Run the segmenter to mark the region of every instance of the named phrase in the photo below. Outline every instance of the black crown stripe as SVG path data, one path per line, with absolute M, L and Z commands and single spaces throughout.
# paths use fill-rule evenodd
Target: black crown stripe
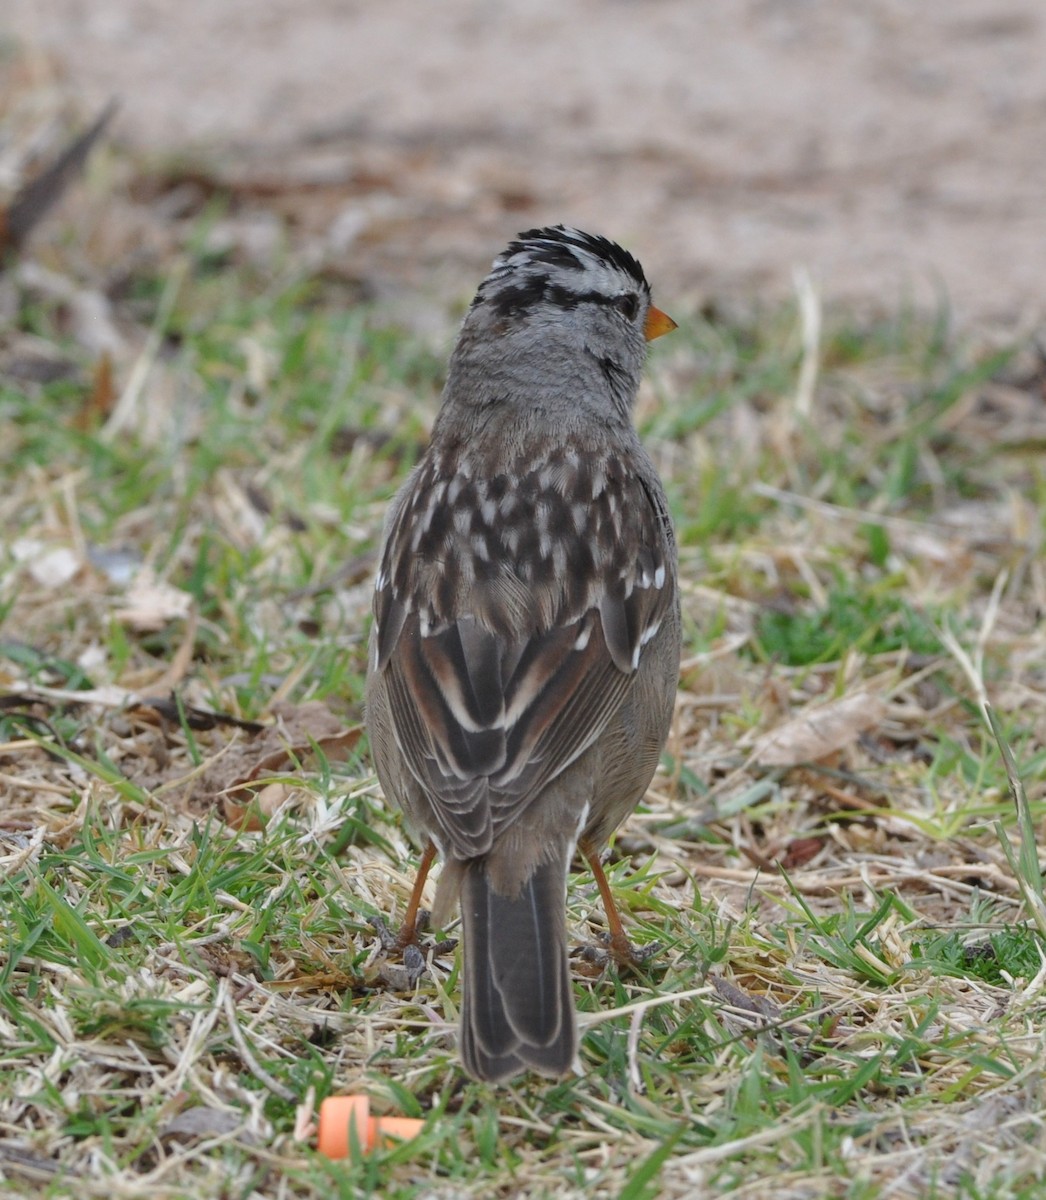
M 534 262 L 555 266 L 580 269 L 582 265 L 568 248 L 577 247 L 586 250 L 631 276 L 639 287 L 649 291 L 649 286 L 641 265 L 632 255 L 617 244 L 604 237 L 559 225 L 521 232 L 516 240 L 509 244 L 504 257 L 519 253 L 527 254 Z

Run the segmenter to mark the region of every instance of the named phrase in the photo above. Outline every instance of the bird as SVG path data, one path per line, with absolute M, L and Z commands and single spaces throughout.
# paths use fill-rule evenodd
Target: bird
M 670 730 L 680 662 L 680 621 L 675 533 L 661 480 L 636 431 L 633 411 L 649 341 L 677 327 L 652 301 L 650 286 L 636 257 L 605 237 L 558 225 L 521 232 L 495 259 L 461 323 L 429 444 L 387 511 L 375 585 L 365 698 L 366 721 L 377 778 L 425 851 L 397 945 L 416 943 L 422 886 L 435 857 L 443 861 L 429 924 L 441 929 L 460 903 L 462 956 L 459 1051 L 465 1071 L 478 1082 L 501 1083 L 527 1070 L 560 1078 L 576 1067 L 578 1040 L 567 949 L 566 886 L 575 851 L 588 860 L 606 908 L 610 950 L 619 961 L 638 961 L 617 913 L 598 855 L 611 835 L 642 800 Z

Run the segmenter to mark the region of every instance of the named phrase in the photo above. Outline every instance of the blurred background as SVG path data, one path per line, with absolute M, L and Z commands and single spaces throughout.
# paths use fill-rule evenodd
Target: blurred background
M 268 0 L 6 0 L 0 22 L 9 157 L 19 122 L 40 138 L 40 120 L 59 94 L 87 119 L 114 95 L 122 102 L 109 136 L 166 163 L 166 182 L 129 190 L 139 209 L 124 213 L 123 236 L 147 240 L 148 217 L 191 220 L 216 187 L 234 198 L 219 236 L 261 256 L 287 235 L 325 266 L 345 272 L 374 293 L 420 290 L 435 297 L 472 284 L 509 235 L 532 225 L 563 220 L 610 235 L 636 250 L 668 308 L 671 298 L 776 300 L 791 293 L 795 268 L 805 268 L 826 299 L 896 311 L 897 305 L 946 306 L 963 322 L 1033 323 L 1042 312 L 1046 206 L 1046 11 L 1038 0 L 869 0 L 859 5 L 820 0 L 738 0 L 730 5 L 678 0 L 511 0 L 495 5 L 475 0 L 420 6 L 410 0 Z

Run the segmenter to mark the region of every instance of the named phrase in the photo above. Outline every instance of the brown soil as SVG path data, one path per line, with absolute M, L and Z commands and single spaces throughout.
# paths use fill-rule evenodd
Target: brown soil
M 641 255 L 664 303 L 734 294 L 749 299 L 788 294 L 796 267 L 806 267 L 826 298 L 893 308 L 904 298 L 932 306 L 946 298 L 963 319 L 1028 324 L 1046 312 L 1046 12 L 1040 0 L 869 0 L 854 6 L 826 0 L 739 0 L 727 5 L 684 0 L 509 0 L 496 6 L 475 0 L 421 6 L 412 0 L 221 0 L 7 0 L 0 30 L 61 63 L 63 79 L 88 114 L 115 92 L 123 101 L 114 136 L 151 152 L 206 148 L 221 170 L 283 199 L 285 215 L 312 222 L 328 248 L 393 286 L 397 280 L 439 291 L 475 279 L 509 234 L 531 225 L 563 220 L 615 236 Z

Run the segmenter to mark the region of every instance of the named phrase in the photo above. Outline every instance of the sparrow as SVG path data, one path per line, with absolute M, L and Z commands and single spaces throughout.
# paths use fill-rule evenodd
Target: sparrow
M 577 849 L 595 874 L 606 909 L 611 950 L 620 960 L 634 959 L 598 857 L 602 846 L 645 794 L 668 733 L 680 667 L 680 625 L 675 537 L 662 483 L 635 430 L 633 410 L 649 341 L 677 327 L 651 300 L 651 289 L 636 258 L 608 239 L 561 225 L 522 232 L 495 260 L 462 321 L 428 448 L 389 507 L 375 586 L 366 696 L 367 725 L 378 780 L 425 850 L 399 945 L 416 940 L 421 889 L 435 855 L 443 862 L 430 922 L 441 928 L 459 901 L 463 952 L 460 1051 L 465 1070 L 477 1080 L 499 1083 L 529 1069 L 555 1078 L 573 1069 L 579 1046 L 567 954 L 566 877 Z

